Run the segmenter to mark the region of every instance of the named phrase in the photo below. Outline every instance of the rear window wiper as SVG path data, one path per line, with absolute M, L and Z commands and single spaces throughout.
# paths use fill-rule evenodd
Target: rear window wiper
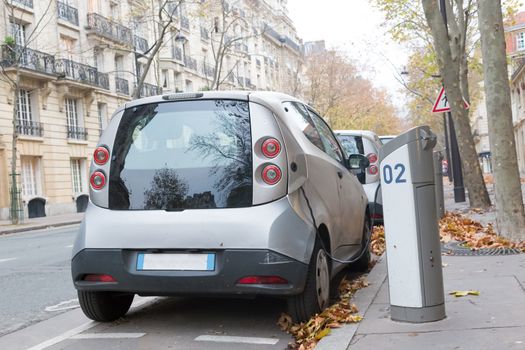
M 187 209 L 185 208 L 166 208 L 165 211 L 172 212 L 181 212 Z

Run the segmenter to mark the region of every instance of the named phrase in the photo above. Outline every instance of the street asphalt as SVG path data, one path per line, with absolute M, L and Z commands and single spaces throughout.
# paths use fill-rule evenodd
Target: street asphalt
M 70 262 L 72 245 L 78 225 L 59 228 L 34 231 L 0 236 L 0 315 L 0 336 L 54 316 L 78 304 L 76 293 L 71 281 L 70 272 Z

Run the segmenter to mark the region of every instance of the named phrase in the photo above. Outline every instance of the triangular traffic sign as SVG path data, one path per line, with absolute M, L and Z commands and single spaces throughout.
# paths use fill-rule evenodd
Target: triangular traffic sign
M 446 95 L 444 87 L 442 87 L 435 103 L 432 110 L 432 113 L 439 113 L 448 112 L 451 110 L 449 105 L 447 96 Z M 465 109 L 469 109 L 470 107 L 469 103 L 463 99 Z

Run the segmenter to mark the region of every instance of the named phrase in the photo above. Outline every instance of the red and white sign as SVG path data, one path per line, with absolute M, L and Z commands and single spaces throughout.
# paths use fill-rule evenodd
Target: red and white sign
M 437 99 L 432 110 L 433 113 L 439 113 L 448 112 L 451 110 L 449 105 L 447 96 L 446 95 L 444 87 L 442 87 Z M 465 109 L 469 109 L 470 107 L 469 103 L 467 101 L 463 100 Z

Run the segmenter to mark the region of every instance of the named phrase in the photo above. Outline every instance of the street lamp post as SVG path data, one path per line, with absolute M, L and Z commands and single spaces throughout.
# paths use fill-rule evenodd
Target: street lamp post
M 451 112 L 448 112 L 448 123 L 450 138 L 450 155 L 451 161 L 448 165 L 452 168 L 452 172 L 454 185 L 454 198 L 456 203 L 465 202 L 466 199 L 465 194 L 465 188 L 464 188 L 462 171 L 461 162 L 455 129 L 453 120 Z M 448 32 L 446 7 L 445 4 L 445 0 L 440 0 L 440 8 L 447 31 Z

